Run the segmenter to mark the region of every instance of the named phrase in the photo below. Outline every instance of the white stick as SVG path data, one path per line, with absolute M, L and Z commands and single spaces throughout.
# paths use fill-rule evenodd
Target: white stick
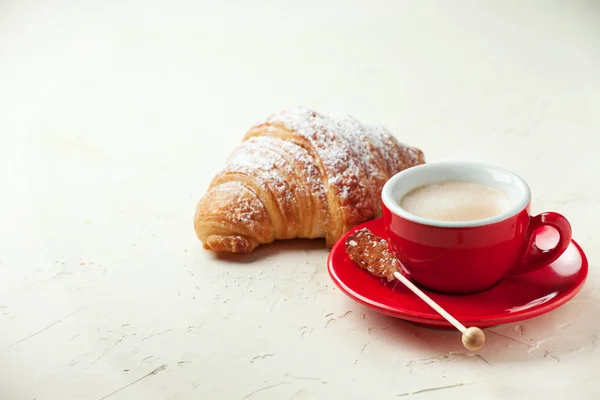
M 424 293 L 409 280 L 400 273 L 398 272 L 394 272 L 394 276 L 418 296 L 431 307 L 439 313 L 443 317 L 449 322 L 457 328 L 460 332 L 464 333 L 468 329 L 464 326 Z

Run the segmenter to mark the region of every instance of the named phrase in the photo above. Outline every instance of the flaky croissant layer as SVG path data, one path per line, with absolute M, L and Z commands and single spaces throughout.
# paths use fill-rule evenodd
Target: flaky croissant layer
M 206 249 L 225 252 L 250 252 L 260 245 L 283 239 L 302 238 L 325 238 L 327 247 L 331 246 L 350 228 L 381 215 L 380 194 L 384 183 L 397 172 L 425 162 L 424 155 L 420 149 L 400 143 L 383 126 L 362 124 L 351 116 L 338 117 L 321 114 L 307 108 L 299 108 L 273 114 L 263 122 L 255 125 L 246 133 L 242 142 L 229 157 L 224 168 L 214 177 L 206 193 L 198 203 L 194 220 L 195 231 Z

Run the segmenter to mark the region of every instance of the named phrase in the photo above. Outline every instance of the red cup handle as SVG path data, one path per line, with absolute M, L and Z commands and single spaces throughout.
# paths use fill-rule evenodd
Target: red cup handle
M 512 274 L 521 274 L 531 272 L 546 266 L 560 257 L 570 244 L 572 235 L 571 226 L 567 219 L 560 214 L 553 212 L 545 212 L 531 218 L 526 237 L 527 247 L 518 266 L 509 272 Z M 538 247 L 535 242 L 536 236 L 536 231 L 543 226 L 549 226 L 555 228 L 559 234 L 559 240 L 555 248 L 543 250 Z

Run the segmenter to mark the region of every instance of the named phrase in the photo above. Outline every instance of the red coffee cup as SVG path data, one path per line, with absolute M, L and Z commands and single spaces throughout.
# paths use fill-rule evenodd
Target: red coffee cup
M 558 258 L 567 248 L 571 240 L 571 227 L 567 219 L 558 213 L 546 212 L 534 216 L 530 215 L 531 192 L 529 187 L 523 179 L 506 169 L 482 163 L 449 161 L 429 163 L 409 168 L 395 175 L 387 181 L 382 190 L 383 216 L 391 249 L 402 264 L 405 271 L 416 284 L 434 291 L 452 294 L 463 294 L 483 291 L 492 287 L 508 274 L 520 274 L 530 272 L 548 265 Z M 509 197 L 510 205 L 508 210 L 492 217 L 471 221 L 443 221 L 423 218 L 410 213 L 400 206 L 400 198 L 421 185 L 439 183 L 445 181 L 464 181 L 482 184 L 502 191 Z M 556 246 L 552 249 L 542 250 L 535 245 L 536 230 L 544 226 L 550 226 L 557 230 L 560 237 Z

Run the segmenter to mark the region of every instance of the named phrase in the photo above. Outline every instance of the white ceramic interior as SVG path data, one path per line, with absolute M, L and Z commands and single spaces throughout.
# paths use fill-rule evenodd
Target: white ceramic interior
M 529 204 L 531 196 L 529 187 L 523 179 L 510 171 L 500 167 L 483 163 L 464 161 L 444 161 L 424 164 L 407 169 L 395 175 L 387 181 L 382 190 L 382 201 L 390 211 L 408 220 L 427 225 L 445 227 L 459 227 L 480 226 L 498 222 L 519 213 Z M 472 221 L 442 221 L 426 219 L 407 212 L 399 204 L 399 200 L 410 191 L 422 185 L 438 183 L 449 180 L 468 181 L 486 185 L 500 190 L 507 194 L 510 200 L 511 206 L 506 212 L 489 218 Z

